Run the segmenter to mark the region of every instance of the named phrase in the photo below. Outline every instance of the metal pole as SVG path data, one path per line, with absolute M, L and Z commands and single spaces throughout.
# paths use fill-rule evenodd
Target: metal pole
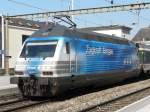
M 9 56 L 8 58 L 9 54 L 9 40 L 8 27 L 8 19 L 5 19 L 5 73 L 8 74 L 9 74 Z
M 6 68 L 4 66 L 5 58 L 4 53 L 5 43 L 4 45 L 5 39 L 5 27 L 4 23 L 5 25 L 4 20 L 5 22 L 4 17 L 3 15 L 1 16 L 2 20 L 2 47 L 1 51 L 2 55 L 2 69 Z
M 74 7 L 74 0 L 71 0 L 71 8 L 73 11 Z
M 71 10 L 74 10 L 74 0 L 71 0 Z M 71 18 L 73 22 L 74 19 L 74 16 L 72 14 Z

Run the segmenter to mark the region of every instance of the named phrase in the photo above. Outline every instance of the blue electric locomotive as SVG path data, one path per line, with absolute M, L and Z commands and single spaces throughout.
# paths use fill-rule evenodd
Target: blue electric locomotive
M 16 63 L 15 70 L 15 76 L 10 79 L 12 84 L 17 84 L 21 92 L 24 96 L 54 96 L 69 89 L 74 88 L 87 86 L 92 85 L 104 85 L 113 83 L 132 77 L 139 76 L 139 62 L 137 52 L 138 51 L 135 45 L 131 42 L 125 39 L 107 35 L 92 33 L 84 33 L 80 31 L 74 29 L 70 29 L 63 26 L 53 24 L 49 24 L 48 26 L 36 32 L 29 38 L 25 42 Z

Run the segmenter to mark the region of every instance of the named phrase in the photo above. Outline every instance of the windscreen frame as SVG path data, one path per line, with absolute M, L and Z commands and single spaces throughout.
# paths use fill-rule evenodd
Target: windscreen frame
M 28 46 L 40 45 L 38 46 L 46 45 L 55 45 L 55 48 L 54 53 L 52 57 L 56 56 L 55 55 L 56 49 L 58 44 L 58 40 L 50 40 L 48 41 L 29 41 L 25 43 L 19 56 L 21 58 L 33 58 L 35 57 L 31 57 L 27 56 L 27 52 L 28 51 L 23 51 L 28 48 L 26 47 Z M 40 57 L 43 58 L 48 58 L 46 57 Z M 38 57 L 36 58 L 41 58 L 39 57 Z M 22 53 L 24 52 L 24 54 Z M 27 45 L 27 44 L 28 44 L 29 45 Z M 50 55 L 50 57 L 51 57 L 51 56 Z

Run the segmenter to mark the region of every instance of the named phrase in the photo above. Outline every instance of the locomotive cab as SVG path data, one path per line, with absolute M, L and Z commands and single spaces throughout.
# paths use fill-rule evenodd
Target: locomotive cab
M 54 95 L 59 91 L 64 91 L 63 87 L 65 88 L 68 86 L 70 86 L 71 78 L 70 79 L 71 74 L 70 72 L 72 67 L 71 65 L 75 58 L 71 57 L 71 54 L 74 53 L 70 48 L 71 48 L 69 40 L 65 39 L 62 37 L 57 37 L 57 39 L 55 39 L 56 37 L 45 38 L 47 39 L 45 40 L 42 38 L 35 38 L 31 37 L 33 38 L 28 39 L 24 44 L 21 52 L 19 57 L 18 57 L 15 68 L 15 77 L 12 77 L 10 82 L 14 84 L 18 84 L 18 86 L 21 91 L 21 93 L 24 93 L 28 97 L 30 93 L 32 96 L 44 96 L 49 96 L 51 92 L 53 96 Z M 51 91 L 47 92 L 45 92 L 49 89 L 42 90 L 42 92 L 41 93 L 39 89 L 43 89 L 46 88 L 55 88 L 49 90 Z M 32 94 L 31 93 L 32 88 L 35 88 L 36 91 Z M 60 89 L 59 85 L 63 86 L 61 87 Z M 29 90 L 25 90 L 29 88 L 31 89 Z M 62 80 L 61 76 L 62 77 L 64 78 Z M 39 92 L 37 93 L 35 92 L 37 91 Z M 73 67 L 72 70 L 74 69 Z M 36 85 L 37 87 L 34 86 Z
M 25 44 L 21 52 L 20 56 L 18 60 L 15 68 L 16 74 L 17 75 L 35 76 L 38 76 L 43 74 L 44 75 L 53 75 L 53 72 L 52 71 L 48 71 L 49 69 L 48 65 L 50 64 L 45 65 L 47 61 L 53 60 L 54 58 L 55 53 L 57 45 L 57 41 L 41 42 L 36 42 L 32 41 L 34 42 L 29 42 L 25 43 Z M 42 72 L 41 74 L 41 70 L 42 68 Z M 21 64 L 22 61 L 22 66 Z

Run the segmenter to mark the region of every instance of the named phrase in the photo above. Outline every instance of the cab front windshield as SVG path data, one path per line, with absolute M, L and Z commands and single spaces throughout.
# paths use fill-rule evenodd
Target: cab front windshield
M 57 43 L 57 41 L 53 41 L 49 42 L 29 42 L 25 44 L 21 53 L 20 58 L 42 58 L 53 57 L 54 55 Z

